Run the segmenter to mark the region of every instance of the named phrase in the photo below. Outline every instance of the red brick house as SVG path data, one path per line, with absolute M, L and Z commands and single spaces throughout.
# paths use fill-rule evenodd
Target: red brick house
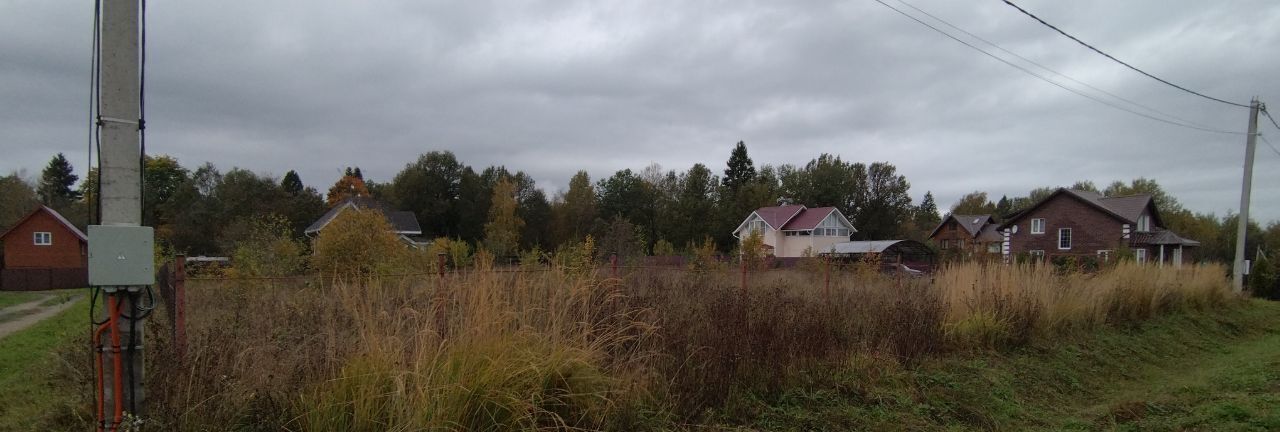
M 1165 228 L 1152 196 L 1143 194 L 1119 197 L 1106 197 L 1095 192 L 1083 191 L 1060 188 L 1045 198 L 1013 216 L 998 227 L 1003 237 L 1002 252 L 1006 260 L 1019 256 L 1044 259 L 1061 256 L 1094 257 L 1102 261 L 1108 260 L 1118 250 L 1126 247 L 1132 250 L 1136 261 L 1164 264 L 1181 265 L 1190 249 L 1198 247 L 1200 242 L 1183 238 Z
M 0 243 L 3 243 L 3 259 L 0 259 L 0 267 L 11 269 L 63 269 L 87 267 L 87 238 L 84 233 L 53 209 L 41 205 L 19 221 L 7 231 L 0 235 Z
M 1003 236 L 998 229 L 998 225 L 992 215 L 949 215 L 929 234 L 929 240 L 935 244 L 943 253 L 968 256 L 989 254 L 995 256 L 1000 255 Z

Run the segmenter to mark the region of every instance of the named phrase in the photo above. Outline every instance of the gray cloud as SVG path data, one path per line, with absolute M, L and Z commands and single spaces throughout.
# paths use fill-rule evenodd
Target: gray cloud
M 345 165 L 358 165 L 373 179 L 388 181 L 405 163 L 430 150 L 451 150 L 473 167 L 497 164 L 527 171 L 552 193 L 579 168 L 598 178 L 621 168 L 639 169 L 651 163 L 682 170 L 700 161 L 720 171 L 733 143 L 745 139 L 757 164 L 801 164 L 825 151 L 858 161 L 890 161 L 909 177 L 916 197 L 932 190 L 944 207 L 972 189 L 1013 196 L 1034 188 L 1090 179 L 1100 183 L 1142 176 L 1156 178 L 1193 210 L 1223 214 L 1237 205 L 1244 138 L 1172 127 L 1106 107 L 1038 80 L 951 41 L 871 1 L 838 2 L 518 2 L 153 2 L 149 5 L 148 142 L 150 152 L 172 154 L 191 167 L 205 161 L 279 175 L 295 168 L 310 185 L 325 188 Z M 1029 2 L 1024 6 L 1121 58 L 1190 88 L 1235 100 L 1280 98 L 1280 85 L 1273 80 L 1280 58 L 1270 54 L 1280 40 L 1280 7 L 1266 2 Z M 0 173 L 24 168 L 36 174 L 54 152 L 63 151 L 84 170 L 90 10 L 82 5 L 27 0 L 0 4 L 0 153 Z M 1031 59 L 1106 90 L 1200 124 L 1243 132 L 1246 112 L 1185 95 L 1107 61 L 998 3 L 919 1 L 913 4 Z M 1280 220 L 1280 157 L 1261 144 L 1255 174 L 1255 217 Z M 1265 125 L 1262 132 L 1280 137 L 1280 131 Z

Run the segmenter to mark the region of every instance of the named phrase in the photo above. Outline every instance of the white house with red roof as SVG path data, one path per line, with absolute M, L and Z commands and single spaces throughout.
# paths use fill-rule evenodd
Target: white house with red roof
M 760 208 L 752 212 L 732 233 L 736 238 L 743 239 L 755 231 L 760 231 L 767 249 L 776 257 L 800 257 L 805 255 L 807 249 L 813 256 L 834 249 L 836 244 L 849 241 L 851 235 L 857 231 L 847 217 L 834 207 L 809 208 L 802 205 L 785 205 Z

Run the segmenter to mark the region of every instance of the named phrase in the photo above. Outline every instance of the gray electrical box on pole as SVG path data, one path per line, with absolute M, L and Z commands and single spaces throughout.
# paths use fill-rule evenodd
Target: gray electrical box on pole
M 137 416 L 142 409 L 143 394 L 143 327 L 141 321 L 145 316 L 138 304 L 142 292 L 153 284 L 154 235 L 151 228 L 142 226 L 142 168 L 141 127 L 139 0 L 101 0 L 100 33 L 100 104 L 96 121 L 101 139 L 99 152 L 101 225 L 89 226 L 89 283 L 104 293 L 104 317 L 94 317 L 99 323 L 94 334 L 97 366 L 97 407 L 99 430 L 120 430 L 126 413 Z
M 1243 292 L 1243 284 L 1244 276 L 1247 272 L 1245 256 L 1246 237 L 1249 220 L 1249 212 L 1252 174 L 1256 147 L 1258 116 L 1261 104 L 1255 97 L 1251 102 L 1247 136 L 1241 197 L 1237 225 L 1237 235 L 1235 247 L 1235 256 L 1233 266 L 1233 290 L 1237 293 Z

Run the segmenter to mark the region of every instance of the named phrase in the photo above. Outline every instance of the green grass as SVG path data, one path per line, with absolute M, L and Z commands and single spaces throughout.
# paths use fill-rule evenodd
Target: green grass
M 1027 348 L 1009 352 L 984 351 L 950 356 L 909 367 L 868 356 L 852 359 L 843 367 L 797 374 L 790 389 L 775 395 L 738 394 L 716 416 L 723 424 L 753 430 L 926 430 L 949 431 L 976 430 L 1107 430 L 1124 431 L 1171 430 L 1280 431 L 1280 303 L 1253 300 L 1243 307 L 1217 312 L 1193 312 L 1154 319 L 1140 325 L 1113 328 L 1053 341 L 1038 341 Z
M 0 431 L 63 430 L 85 424 L 76 420 L 78 405 L 90 388 L 78 388 L 76 373 L 88 374 L 90 365 L 88 345 L 88 300 L 81 297 L 73 307 L 23 330 L 0 339 L 0 393 Z M 84 355 L 63 356 L 70 350 L 75 350 L 83 346 Z
M 36 300 L 42 297 L 42 293 L 34 292 L 4 291 L 0 291 L 0 308 L 3 308 L 31 301 Z

